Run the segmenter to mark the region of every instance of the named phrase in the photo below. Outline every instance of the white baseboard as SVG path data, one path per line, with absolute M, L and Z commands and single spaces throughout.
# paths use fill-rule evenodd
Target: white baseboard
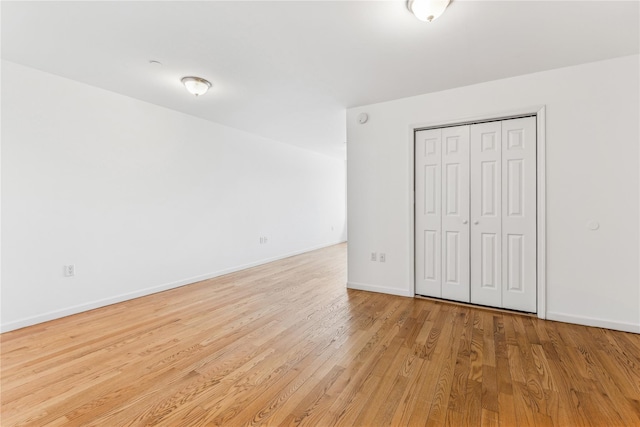
M 563 313 L 547 311 L 546 315 L 546 319 L 588 326 L 598 327 L 634 333 L 640 333 L 640 324 L 636 324 L 623 322 L 619 322 L 596 318 L 574 315 Z
M 345 242 L 342 240 L 311 247 L 252 262 L 206 274 L 192 277 L 172 282 L 146 288 L 135 291 L 60 309 L 47 312 L 34 316 L 28 317 L 6 323 L 0 324 L 0 333 L 6 332 L 64 317 L 75 314 L 145 296 L 191 284 L 257 266 L 331 246 Z
M 414 297 L 414 292 L 401 289 L 392 288 L 354 282 L 347 282 L 347 288 L 350 289 L 367 291 L 394 295 L 408 297 Z

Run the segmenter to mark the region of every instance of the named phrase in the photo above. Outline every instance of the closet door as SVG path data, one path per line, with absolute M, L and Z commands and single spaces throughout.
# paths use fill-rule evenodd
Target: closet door
M 532 117 L 502 121 L 502 274 L 503 286 L 502 299 L 504 308 L 533 312 L 537 310 L 536 228 L 536 120 Z
M 416 229 L 415 250 L 416 255 L 415 276 L 416 294 L 467 302 L 470 298 L 469 238 L 469 125 L 451 128 L 435 129 L 416 132 L 415 141 L 415 218 Z
M 497 307 L 502 307 L 502 230 L 502 184 L 501 180 L 502 172 L 502 122 L 496 121 L 471 126 L 470 139 L 471 163 L 470 167 L 471 181 L 471 303 Z
M 442 129 L 416 131 L 415 138 L 415 256 L 416 261 L 415 270 L 415 294 L 442 298 L 441 283 L 441 141 Z
M 442 246 L 442 298 L 465 302 L 470 302 L 469 217 L 469 125 L 442 129 L 442 222 L 441 234 Z
M 537 307 L 536 232 L 536 118 L 529 117 L 471 125 L 428 130 L 416 132 L 415 143 L 415 177 L 416 258 L 415 281 L 417 294 L 496 307 L 535 312 Z

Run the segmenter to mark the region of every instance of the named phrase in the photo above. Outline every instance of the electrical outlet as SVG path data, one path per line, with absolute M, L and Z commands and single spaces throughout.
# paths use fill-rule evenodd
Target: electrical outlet
M 379 260 L 381 262 L 386 262 L 386 254 L 384 253 L 380 253 Z
M 75 265 L 65 265 L 64 268 L 64 276 L 67 277 L 71 277 L 75 276 Z
M 372 252 L 371 255 L 371 261 L 375 261 L 377 260 L 377 256 L 376 252 Z
M 266 237 L 264 237 L 264 242 L 265 244 L 268 243 L 268 238 Z

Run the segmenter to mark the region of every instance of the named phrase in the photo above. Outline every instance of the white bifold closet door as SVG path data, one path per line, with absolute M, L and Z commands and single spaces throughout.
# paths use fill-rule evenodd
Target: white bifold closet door
M 470 266 L 469 261 L 470 242 L 469 229 L 469 126 L 454 127 L 428 130 L 417 132 L 415 152 L 416 160 L 416 257 L 418 261 L 416 267 L 416 293 L 441 298 L 466 302 L 470 300 L 469 285 Z
M 536 119 L 532 117 L 502 121 L 502 295 L 502 307 L 529 312 L 537 312 L 537 209 L 536 178 Z
M 536 131 L 534 116 L 472 125 L 428 130 L 416 132 L 415 148 L 416 166 L 416 204 L 415 208 L 416 228 L 416 294 L 531 312 L 536 312 Z

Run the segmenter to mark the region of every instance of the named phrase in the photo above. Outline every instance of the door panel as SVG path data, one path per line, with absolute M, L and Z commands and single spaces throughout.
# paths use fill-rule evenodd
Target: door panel
M 524 290 L 524 241 L 525 237 L 522 235 L 508 234 L 506 237 L 507 244 L 506 259 L 506 267 L 507 277 L 506 290 L 521 292 Z
M 470 282 L 469 251 L 469 125 L 442 129 L 442 141 L 444 149 L 442 153 L 442 192 L 444 200 L 445 208 L 442 214 L 442 236 L 444 236 L 442 249 L 444 278 L 442 285 L 442 298 L 466 302 L 470 301 L 469 286 Z
M 502 141 L 501 122 L 491 122 L 471 126 L 470 133 L 470 144 L 471 202 L 471 252 L 471 303 L 498 307 L 502 306 L 502 238 L 501 231 L 502 199 Z
M 481 241 L 480 270 L 480 289 L 488 289 L 499 292 L 500 285 L 499 274 L 499 255 L 497 249 L 498 248 L 499 236 L 495 233 L 482 233 L 480 237 Z
M 523 181 L 524 159 L 507 159 L 506 176 L 507 189 L 506 193 L 507 197 L 507 210 L 506 214 L 511 217 L 520 217 L 523 215 L 524 195 Z
M 445 164 L 445 178 L 444 182 L 445 190 L 445 199 L 446 215 L 452 215 L 459 216 L 460 192 L 461 191 L 460 184 L 461 165 L 458 163 L 452 163 L 448 164 Z
M 441 172 L 441 128 L 416 132 L 415 137 L 415 213 L 416 235 L 415 249 L 416 253 L 415 278 L 415 293 L 423 295 L 437 297 L 441 297 Z
M 460 285 L 460 276 L 459 265 L 461 261 L 460 246 L 460 233 L 455 231 L 445 231 L 445 235 L 443 251 L 444 255 L 444 269 L 445 273 L 444 282 L 451 285 Z
M 436 255 L 441 251 L 438 245 L 439 241 L 436 231 L 430 230 L 424 230 L 424 242 L 423 253 L 429 256 L 424 256 L 424 274 L 422 278 L 423 280 L 438 281 L 439 277 L 439 259 Z
M 503 307 L 522 311 L 535 312 L 537 308 L 536 227 L 536 117 L 523 118 L 503 121 L 502 126 L 503 151 L 502 156 L 502 173 L 503 177 L 502 192 L 504 202 L 502 212 L 502 241 L 504 249 L 502 255 L 502 276 L 505 281 L 502 291 Z

